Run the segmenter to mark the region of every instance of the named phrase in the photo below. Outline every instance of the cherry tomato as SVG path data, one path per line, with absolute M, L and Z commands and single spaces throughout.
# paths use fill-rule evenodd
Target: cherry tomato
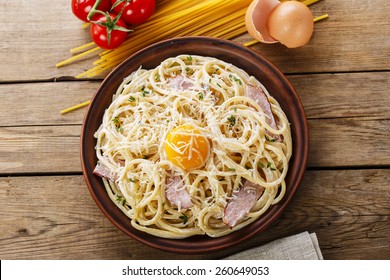
M 100 47 L 106 49 L 113 49 L 117 47 L 123 43 L 126 39 L 128 30 L 125 22 L 121 18 L 116 19 L 117 15 L 111 13 L 106 15 L 101 15 L 94 21 L 92 23 L 90 31 L 93 41 Z
M 72 11 L 75 16 L 81 20 L 85 22 L 87 22 L 87 16 L 91 9 L 94 5 L 97 0 L 72 0 Z M 105 12 L 110 10 L 111 6 L 111 0 L 101 0 L 100 4 L 98 5 L 97 10 L 99 10 Z M 92 18 L 94 21 L 98 16 L 99 18 L 99 14 L 95 14 Z
M 112 4 L 114 8 L 113 9 L 115 13 L 119 14 L 122 10 L 124 8 L 121 18 L 129 25 L 134 25 L 139 24 L 144 22 L 151 17 L 154 11 L 156 3 L 156 0 L 132 0 L 128 1 L 124 0 L 114 7 L 114 4 L 119 0 L 111 0 Z

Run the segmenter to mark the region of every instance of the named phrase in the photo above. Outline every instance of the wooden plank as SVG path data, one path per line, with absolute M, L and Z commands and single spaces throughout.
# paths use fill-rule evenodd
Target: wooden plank
M 364 166 L 371 165 L 373 166 L 390 165 L 390 120 L 338 119 L 319 119 L 309 121 L 310 140 L 309 157 L 308 165 L 312 167 L 325 167 Z
M 314 15 L 329 14 L 330 18 L 315 24 L 315 33 L 309 45 L 296 49 L 288 49 L 279 44 L 273 45 L 256 44 L 252 47 L 271 61 L 285 73 L 296 73 L 383 70 L 389 70 L 390 42 L 390 30 L 388 17 L 390 10 L 386 0 L 374 0 L 370 1 L 352 0 L 343 1 L 327 0 L 311 6 Z M 81 23 L 71 13 L 69 1 L 65 0 L 56 1 L 56 5 L 48 5 L 42 0 L 22 0 L 18 1 L 0 2 L 0 9 L 3 15 L 0 19 L 0 31 L 2 35 L 0 46 L 0 56 L 2 60 L 0 67 L 0 81 L 21 81 L 73 76 L 91 67 L 91 62 L 97 59 L 95 55 L 69 66 L 57 69 L 54 64 L 71 56 L 68 49 L 90 42 L 88 31 L 81 28 Z M 38 6 L 45 17 L 45 21 L 33 13 L 26 12 L 22 17 L 13 17 L 14 11 L 28 11 L 33 10 Z M 246 34 L 232 40 L 238 42 L 246 42 L 253 40 Z
M 329 18 L 315 24 L 314 34 L 309 44 L 301 48 L 289 49 L 279 44 L 274 45 L 258 44 L 251 47 L 270 60 L 285 73 L 306 72 L 326 72 L 380 70 L 388 70 L 390 66 L 390 33 L 389 20 L 390 8 L 386 0 L 363 1 L 359 0 L 348 0 L 344 1 L 332 0 L 325 0 L 310 6 L 314 16 L 318 16 L 325 13 L 329 13 Z M 238 38 L 238 42 L 246 42 L 252 39 L 247 35 Z
M 390 259 L 390 222 L 390 196 L 388 189 L 390 170 L 386 170 L 374 170 L 308 171 L 297 194 L 280 218 L 267 230 L 256 237 L 234 248 L 212 254 L 191 256 L 171 254 L 151 248 L 135 241 L 128 237 L 109 222 L 94 203 L 81 176 L 0 177 L 0 203 L 2 207 L 0 239 L 0 259 L 157 259 L 220 258 L 236 252 L 266 243 L 278 238 L 305 231 L 316 232 L 325 259 Z
M 287 77 L 295 89 L 300 98 L 305 110 L 308 119 L 319 118 L 353 118 L 357 117 L 386 118 L 390 118 L 390 112 L 388 109 L 390 105 L 389 91 L 390 85 L 389 72 L 367 72 L 363 73 L 355 73 L 300 75 L 288 75 Z
M 390 165 L 390 119 L 385 120 L 355 119 L 318 119 L 309 121 L 310 138 L 309 159 L 308 166 L 313 167 L 375 166 Z M 80 124 L 70 126 L 33 126 L 11 127 L 0 127 L 0 174 L 7 174 L 81 172 L 79 153 Z
M 94 93 L 101 82 L 45 82 L 43 83 L 32 83 L 4 84 L 0 85 L 0 97 L 2 100 L 2 106 L 0 106 L 0 126 L 19 126 L 81 124 L 87 107 L 63 115 L 59 112 L 64 109 L 85 101 L 91 99 Z
M 66 0 L 57 0 L 55 5 L 47 5 L 47 2 L 40 0 L 21 0 L 9 2 L 1 1 L 0 8 L 2 15 L 0 19 L 0 31 L 2 38 L 0 45 L 0 55 L 2 62 L 0 65 L 0 82 L 5 81 L 20 81 L 44 79 L 52 79 L 58 77 L 74 76 L 80 72 L 84 68 L 89 67 L 91 60 L 85 59 L 79 62 L 76 66 L 57 69 L 55 64 L 61 60 L 70 56 L 69 50 L 74 47 L 84 44 L 90 40 L 89 30 L 81 28 L 82 24 L 72 13 L 70 1 Z M 14 17 L 15 11 L 22 11 L 22 16 Z M 40 12 L 44 17 L 38 16 L 34 11 L 39 7 Z
M 300 97 L 308 119 L 317 118 L 361 117 L 382 118 L 390 118 L 390 98 L 387 90 L 390 86 L 389 72 L 324 74 L 296 75 L 289 75 L 288 77 Z M 2 101 L 0 108 L 0 126 L 47 125 L 81 124 L 83 120 L 85 109 L 80 109 L 65 115 L 60 115 L 60 110 L 91 98 L 100 83 L 98 80 L 94 82 L 70 82 L 36 83 L 4 84 L 0 85 L 0 97 Z
M 307 171 L 299 189 L 291 203 L 283 214 L 262 237 L 247 243 L 247 249 L 261 243 L 257 240 L 267 242 L 288 235 L 294 234 L 305 230 L 316 233 L 325 259 L 390 259 L 390 241 L 389 237 L 390 231 L 390 196 L 388 191 L 390 170 L 385 170 L 351 170 Z
M 81 168 L 79 154 L 79 150 L 80 126 L 27 126 L 23 127 L 6 127 L 0 128 L 0 169 L 1 174 L 20 173 L 57 172 L 55 173 L 72 172 L 80 172 Z

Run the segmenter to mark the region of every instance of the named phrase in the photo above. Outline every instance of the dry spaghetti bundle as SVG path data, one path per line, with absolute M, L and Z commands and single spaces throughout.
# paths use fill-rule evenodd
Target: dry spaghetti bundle
M 93 42 L 88 43 L 70 50 L 71 53 L 79 53 L 59 63 L 55 66 L 59 67 L 69 64 L 95 52 L 99 52 L 99 59 L 94 62 L 92 68 L 76 76 L 76 78 L 93 77 L 113 68 L 123 61 L 130 55 L 139 50 L 149 45 L 165 39 L 186 36 L 206 36 L 227 39 L 231 39 L 246 32 L 245 21 L 245 14 L 251 0 L 201 0 L 196 2 L 189 0 L 160 0 L 157 4 L 157 8 L 155 14 L 146 22 L 134 27 L 134 31 L 123 45 L 113 50 L 104 50 L 99 47 Z M 66 113 L 82 107 L 88 105 L 89 101 L 61 110 L 61 113 Z M 298 0 L 308 6 L 321 0 Z M 257 39 L 244 43 L 245 47 L 258 43 Z M 329 16 L 325 14 L 312 19 L 316 22 Z M 91 23 L 85 23 L 82 27 L 88 27 Z M 288 0 L 281 0 L 282 3 Z
M 73 49 L 73 51 L 86 50 L 81 53 L 59 63 L 56 65 L 59 67 L 69 63 L 96 51 L 100 51 L 99 56 L 100 58 L 93 63 L 94 67 L 76 76 L 78 78 L 95 76 L 116 66 L 130 55 L 135 52 L 149 45 L 162 40 L 175 37 L 190 36 L 208 36 L 226 39 L 230 39 L 246 32 L 244 18 L 246 10 L 252 0 L 206 0 L 202 1 L 180 0 L 161 0 L 158 4 L 155 14 L 148 21 L 133 28 L 134 32 L 129 37 L 126 42 L 119 47 L 113 50 L 103 50 L 92 43 Z
M 99 47 L 93 42 L 71 49 L 71 53 L 79 53 L 55 65 L 60 67 L 78 60 L 94 53 L 99 52 L 99 59 L 93 62 L 94 66 L 90 69 L 77 75 L 76 78 L 88 78 L 93 77 L 113 68 L 123 61 L 133 53 L 149 45 L 159 41 L 176 37 L 191 36 L 206 36 L 224 39 L 231 39 L 240 35 L 246 33 L 245 20 L 245 14 L 248 7 L 252 0 L 201 0 L 196 2 L 189 0 L 160 0 L 157 4 L 156 12 L 147 22 L 133 27 L 134 32 L 130 34 L 127 40 L 119 47 L 113 50 L 104 50 Z M 306 5 L 310 5 L 320 0 L 299 0 Z M 315 22 L 325 18 L 329 15 L 326 14 L 319 17 L 314 18 Z M 243 44 L 249 46 L 259 42 L 256 40 Z M 89 26 L 88 22 L 85 27 Z

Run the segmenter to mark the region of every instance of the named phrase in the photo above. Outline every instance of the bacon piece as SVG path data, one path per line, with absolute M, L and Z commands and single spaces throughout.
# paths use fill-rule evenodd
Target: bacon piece
M 177 75 L 168 79 L 168 84 L 172 89 L 179 90 L 186 90 L 193 86 L 194 86 L 194 84 L 193 80 L 190 79 L 185 76 L 181 75 Z
M 180 209 L 181 208 L 188 208 L 192 206 L 193 205 L 191 201 L 190 196 L 186 189 L 185 190 L 182 180 L 183 179 L 179 176 L 175 176 L 171 177 L 167 177 L 166 181 L 166 185 L 165 192 L 166 197 L 171 204 L 176 206 Z
M 225 224 L 232 228 L 239 222 L 245 218 L 245 217 L 254 206 L 259 198 L 262 194 L 264 192 L 264 188 L 247 180 L 246 180 L 241 188 L 227 204 L 225 207 L 224 212 L 223 220 Z
M 267 96 L 261 87 L 259 87 L 251 85 L 246 85 L 246 88 L 245 93 L 247 97 L 253 99 L 261 108 L 265 114 L 266 116 L 266 121 L 269 126 L 275 129 L 278 129 L 274 116 L 272 112 L 271 105 L 267 97 Z M 272 136 L 278 138 L 279 140 L 281 136 L 272 134 Z
M 117 176 L 115 173 L 111 172 L 111 170 L 104 165 L 100 164 L 97 164 L 93 172 L 93 174 L 94 174 L 101 177 L 111 181 L 114 182 L 116 181 L 117 177 Z

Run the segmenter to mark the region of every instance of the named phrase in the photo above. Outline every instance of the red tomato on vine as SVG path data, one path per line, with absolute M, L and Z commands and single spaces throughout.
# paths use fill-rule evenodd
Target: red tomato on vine
M 75 16 L 81 20 L 85 22 L 89 21 L 87 17 L 90 11 L 95 4 L 97 0 L 72 0 L 71 7 L 72 5 L 72 11 Z M 101 0 L 100 4 L 97 6 L 97 10 L 99 10 L 103 12 L 106 12 L 110 10 L 111 6 L 111 0 Z M 92 19 L 92 20 L 96 19 L 100 15 L 94 15 Z
M 91 29 L 90 30 L 91 36 L 96 45 L 102 48 L 107 49 L 114 49 L 120 45 L 126 40 L 127 36 L 127 32 L 132 31 L 125 28 L 127 27 L 124 21 L 120 19 L 120 14 L 119 16 L 111 13 L 106 13 L 108 14 L 103 14 L 98 17 L 95 21 L 92 21 Z
M 112 4 L 112 8 L 115 13 L 119 14 L 123 10 L 121 18 L 129 25 L 135 25 L 140 24 L 144 22 L 151 17 L 154 12 L 156 4 L 156 0 L 111 0 Z

